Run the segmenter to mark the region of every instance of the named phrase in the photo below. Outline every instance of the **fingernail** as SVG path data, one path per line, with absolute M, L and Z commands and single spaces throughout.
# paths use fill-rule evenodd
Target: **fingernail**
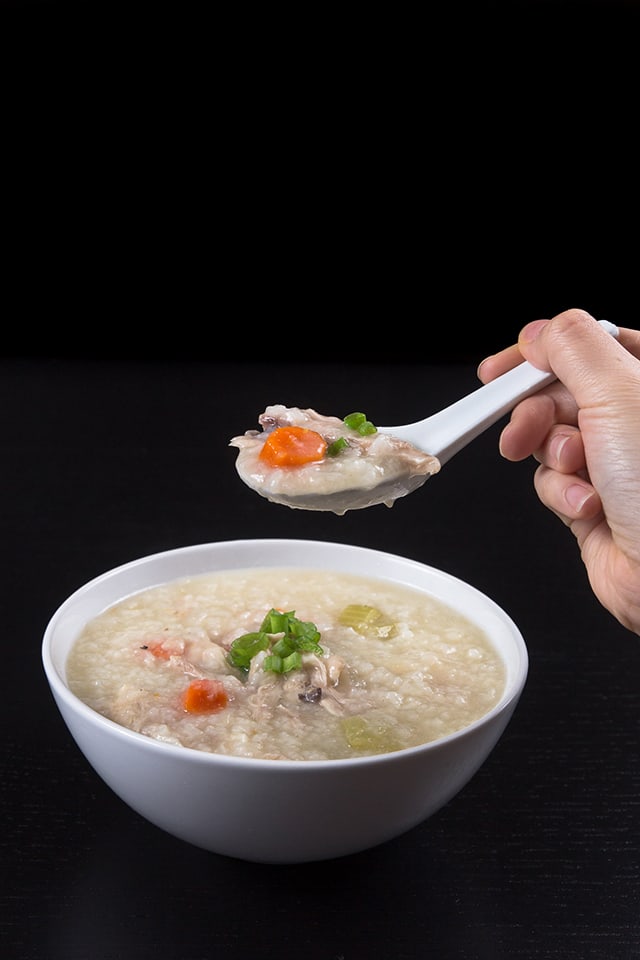
M 521 331 L 519 337 L 519 342 L 526 343 L 531 343 L 536 339 L 549 321 L 545 319 L 533 321 L 525 326 Z
M 489 356 L 483 359 L 480 363 L 477 368 L 476 374 L 478 378 L 478 379 L 482 379 L 481 375 L 481 371 L 483 366 L 487 360 L 491 359 L 491 357 Z
M 505 455 L 504 448 L 504 440 L 505 436 L 510 432 L 510 428 L 511 424 L 507 424 L 503 430 L 499 438 L 499 453 L 503 458 L 508 459 Z
M 594 494 L 593 490 L 578 484 L 573 484 L 566 489 L 565 494 L 565 498 L 570 507 L 579 514 L 587 502 Z
M 564 435 L 558 435 L 554 436 L 549 445 L 549 453 L 557 465 L 559 462 L 564 448 L 570 438 L 570 436 L 566 434 Z

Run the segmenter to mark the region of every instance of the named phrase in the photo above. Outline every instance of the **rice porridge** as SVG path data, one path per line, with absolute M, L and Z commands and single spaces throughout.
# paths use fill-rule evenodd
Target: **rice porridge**
M 460 614 L 414 588 L 387 581 L 313 569 L 265 568 L 219 572 L 182 579 L 141 591 L 108 608 L 84 627 L 67 660 L 68 687 L 94 710 L 126 727 L 163 742 L 213 753 L 265 759 L 324 760 L 385 753 L 435 740 L 461 729 L 488 712 L 500 698 L 505 684 L 505 665 L 482 630 Z

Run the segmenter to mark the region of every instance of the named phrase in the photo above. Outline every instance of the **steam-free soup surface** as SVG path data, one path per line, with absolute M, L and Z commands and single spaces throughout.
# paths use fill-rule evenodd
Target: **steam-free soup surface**
M 96 711 L 126 727 L 163 742 L 215 753 L 265 759 L 325 760 L 388 752 L 432 741 L 461 729 L 488 712 L 501 696 L 505 679 L 505 666 L 483 631 L 465 617 L 418 590 L 387 581 L 316 570 L 273 568 L 213 573 L 179 580 L 140 592 L 112 606 L 86 625 L 68 657 L 67 676 L 71 690 Z M 264 631 L 265 618 L 271 610 L 288 613 L 292 631 L 299 622 L 318 634 L 310 649 L 297 650 L 287 662 L 290 640 L 278 661 L 277 644 L 284 634 Z

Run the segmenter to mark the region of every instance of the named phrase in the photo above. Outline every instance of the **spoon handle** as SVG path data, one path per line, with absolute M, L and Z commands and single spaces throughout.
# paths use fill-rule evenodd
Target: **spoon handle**
M 555 374 L 540 370 L 525 360 L 516 367 L 428 418 L 414 423 L 397 427 L 380 427 L 380 431 L 408 441 L 418 448 L 436 457 L 442 465 L 483 432 L 516 406 L 523 399 L 556 380 Z M 614 337 L 618 336 L 618 327 L 602 319 L 599 324 Z

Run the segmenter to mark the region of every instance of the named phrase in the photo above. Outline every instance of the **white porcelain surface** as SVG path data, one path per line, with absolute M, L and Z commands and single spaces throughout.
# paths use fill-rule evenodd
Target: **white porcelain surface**
M 276 539 L 225 541 L 192 546 L 148 556 L 112 570 L 81 587 L 62 604 L 47 626 L 43 641 L 43 664 L 55 701 L 74 739 L 95 770 L 121 799 L 157 826 L 182 839 L 212 852 L 257 862 L 290 863 L 333 858 L 365 849 L 396 837 L 430 816 L 462 789 L 484 761 L 508 724 L 526 681 L 528 658 L 522 634 L 506 613 L 487 596 L 456 578 L 421 563 L 370 549 L 328 542 Z M 107 606 L 136 591 L 180 577 L 211 571 L 256 566 L 291 566 L 326 568 L 390 579 L 421 589 L 460 609 L 487 632 L 505 661 L 507 677 L 504 695 L 492 711 L 466 729 L 434 743 L 376 757 L 317 762 L 258 760 L 219 756 L 165 744 L 130 731 L 102 717 L 75 697 L 66 686 L 65 663 L 70 649 L 83 625 Z
M 389 427 L 379 426 L 379 431 L 401 438 L 436 457 L 442 466 L 468 444 L 515 407 L 518 402 L 556 380 L 555 374 L 538 369 L 526 361 L 429 417 L 415 423 Z M 618 337 L 618 327 L 602 319 L 599 323 L 611 336 Z

